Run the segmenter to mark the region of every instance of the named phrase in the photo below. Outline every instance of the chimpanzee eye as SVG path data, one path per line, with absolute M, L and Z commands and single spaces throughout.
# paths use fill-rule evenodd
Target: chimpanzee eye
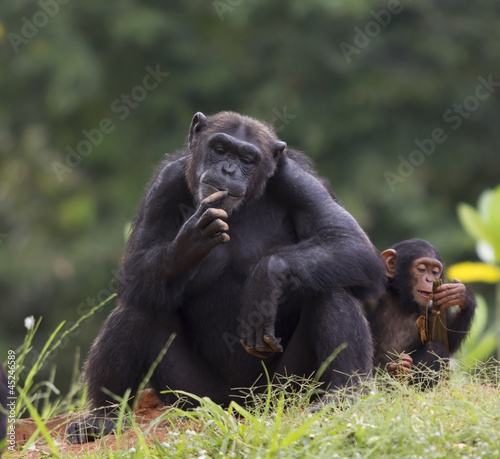
M 254 162 L 253 158 L 247 157 L 241 157 L 242 164 L 243 163 L 249 165 L 254 164 Z
M 223 155 L 226 153 L 225 149 L 221 146 L 214 146 L 212 149 L 216 154 Z

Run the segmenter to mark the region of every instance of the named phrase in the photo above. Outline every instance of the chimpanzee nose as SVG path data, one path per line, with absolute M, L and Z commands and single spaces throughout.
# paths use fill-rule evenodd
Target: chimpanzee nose
M 234 175 L 236 171 L 236 166 L 237 165 L 226 162 L 223 166 L 223 172 L 229 175 Z

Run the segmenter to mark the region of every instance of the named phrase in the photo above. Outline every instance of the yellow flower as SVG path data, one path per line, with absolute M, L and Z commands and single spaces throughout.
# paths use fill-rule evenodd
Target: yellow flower
M 495 283 L 500 282 L 500 268 L 494 265 L 478 262 L 464 262 L 462 263 L 454 264 L 447 269 L 447 276 L 451 279 L 457 278 L 463 282 L 476 282 Z

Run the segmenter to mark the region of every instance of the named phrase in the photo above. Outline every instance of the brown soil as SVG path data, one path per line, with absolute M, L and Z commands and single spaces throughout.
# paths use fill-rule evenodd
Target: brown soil
M 73 445 L 68 443 L 65 438 L 66 427 L 71 422 L 85 415 L 85 413 L 74 413 L 67 415 L 60 415 L 46 421 L 45 425 L 49 431 L 54 442 L 58 449 L 59 453 L 62 457 L 84 457 L 95 451 L 110 449 L 127 449 L 136 445 L 137 437 L 135 430 L 131 429 L 124 432 L 119 439 L 114 435 L 108 435 L 101 439 L 81 445 Z M 142 392 L 134 413 L 136 421 L 141 431 L 147 432 L 146 441 L 153 443 L 155 438 L 161 442 L 166 440 L 172 427 L 171 421 L 167 421 L 157 424 L 151 422 L 165 412 L 166 408 L 151 389 Z M 36 458 L 45 457 L 45 453 L 50 453 L 51 449 L 40 432 L 28 451 L 13 453 L 6 449 L 2 458 Z M 37 430 L 36 423 L 31 419 L 21 419 L 16 422 L 15 432 L 16 436 L 16 447 L 20 451 Z M 185 423 L 185 420 L 178 423 Z

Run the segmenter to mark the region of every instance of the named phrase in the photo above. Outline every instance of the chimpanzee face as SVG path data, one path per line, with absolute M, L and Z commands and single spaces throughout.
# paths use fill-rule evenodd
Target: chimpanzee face
M 199 174 L 198 200 L 200 201 L 217 191 L 228 191 L 227 199 L 233 208 L 238 207 L 247 194 L 250 183 L 255 180 L 257 170 L 262 158 L 262 153 L 256 145 L 225 133 L 216 133 L 208 139 L 202 161 L 198 170 Z
M 413 294 L 414 300 L 422 306 L 427 306 L 432 298 L 433 285 L 433 281 L 441 278 L 443 267 L 442 263 L 438 259 L 427 257 L 415 259 L 411 266 L 411 271 L 410 275 L 413 280 Z
M 274 174 L 279 157 L 286 147 L 286 143 L 279 141 L 270 127 L 264 124 L 231 112 L 224 112 L 207 118 L 201 112 L 195 115 L 190 128 L 189 147 L 191 153 L 186 172 L 188 184 L 197 204 L 209 196 L 220 191 L 227 191 L 227 196 L 217 205 L 229 214 L 237 210 L 245 203 L 254 201 L 263 196 L 269 178 Z
M 437 257 L 435 249 L 428 243 L 424 241 L 416 240 L 413 244 L 409 241 L 395 246 L 398 250 L 391 248 L 386 250 L 381 254 L 386 266 L 386 274 L 389 279 L 389 286 L 395 290 L 405 305 L 411 309 L 428 306 L 432 297 L 433 287 L 433 281 L 442 278 L 444 267 L 443 263 Z

